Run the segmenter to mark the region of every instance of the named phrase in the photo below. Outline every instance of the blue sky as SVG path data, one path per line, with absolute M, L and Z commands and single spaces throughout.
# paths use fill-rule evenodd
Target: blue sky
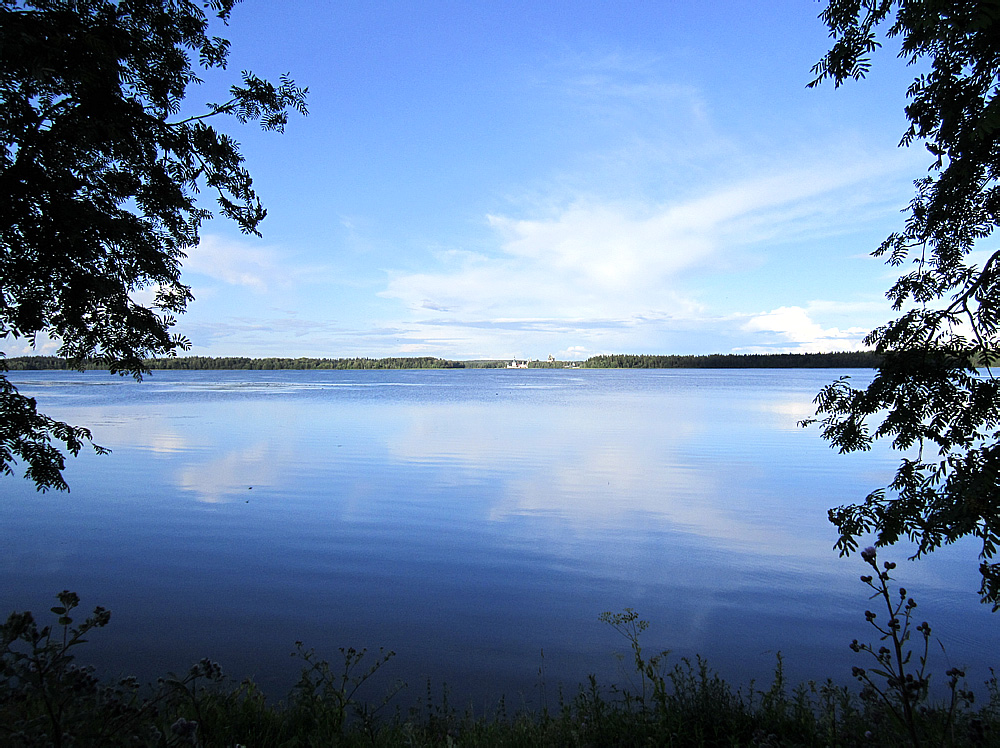
M 914 74 L 888 46 L 878 54 L 869 81 L 807 90 L 811 68 L 830 43 L 813 0 L 605 2 L 538 0 L 532 2 L 244 0 L 224 32 L 232 41 L 230 69 L 189 94 L 190 104 L 222 98 L 218 85 L 245 68 L 272 79 L 285 72 L 310 89 L 308 118 L 293 117 L 284 136 L 233 127 L 268 212 L 261 239 L 244 236 L 221 218 L 205 223 L 201 245 L 190 251 L 183 276 L 197 298 L 177 327 L 193 341 L 192 355 L 323 356 L 431 355 L 449 358 L 582 358 L 601 353 L 708 353 L 858 349 L 865 333 L 892 316 L 883 294 L 893 276 L 870 252 L 894 228 L 929 160 L 923 148 L 899 149 L 906 87 Z

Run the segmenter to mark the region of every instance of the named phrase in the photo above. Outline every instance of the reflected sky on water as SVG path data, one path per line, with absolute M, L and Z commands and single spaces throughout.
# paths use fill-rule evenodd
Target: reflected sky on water
M 5 609 L 46 610 L 60 589 L 79 591 L 85 606 L 104 605 L 114 611 L 110 628 L 91 638 L 89 656 L 112 674 L 131 671 L 148 680 L 209 655 L 234 676 L 253 675 L 275 698 L 287 692 L 298 667 L 288 656 L 297 639 L 331 658 L 339 646 L 384 646 L 399 652 L 387 675 L 409 681 L 412 700 L 425 693 L 426 678 L 484 706 L 502 692 L 537 705 L 542 671 L 550 700 L 559 681 L 572 688 L 593 671 L 606 681 L 621 680 L 614 653 L 626 644 L 596 618 L 601 611 L 633 607 L 651 622 L 645 645 L 684 656 L 702 654 L 728 678 L 768 680 L 779 649 L 793 679 L 833 677 L 846 683 L 857 658 L 846 648 L 851 639 L 867 637 L 861 560 L 838 558 L 826 511 L 888 482 L 897 461 L 889 451 L 840 457 L 797 421 L 811 414 L 816 390 L 842 373 L 828 370 L 654 371 L 586 370 L 450 370 L 446 371 L 158 372 L 141 384 L 96 372 L 13 372 L 10 378 L 47 413 L 90 428 L 112 456 L 85 455 L 68 463 L 72 494 L 38 494 L 20 478 L 0 478 L 0 601 Z M 997 620 L 978 601 L 975 547 L 961 544 L 896 570 L 947 647 L 948 664 L 971 665 L 975 684 L 989 676 L 984 654 L 998 651 Z M 862 383 L 871 373 L 852 371 Z

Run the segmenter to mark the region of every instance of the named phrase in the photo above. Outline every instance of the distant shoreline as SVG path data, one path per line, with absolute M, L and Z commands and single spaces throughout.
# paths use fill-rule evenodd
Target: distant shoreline
M 856 352 L 812 353 L 671 355 L 619 354 L 594 356 L 584 361 L 528 360 L 528 368 L 585 368 L 674 369 L 689 368 L 714 369 L 795 368 L 877 368 L 882 358 L 873 351 Z M 433 357 L 345 358 L 269 358 L 188 356 L 145 360 L 144 365 L 148 370 L 383 370 L 507 368 L 511 359 L 481 360 L 450 360 Z M 81 368 L 70 364 L 66 359 L 52 356 L 24 356 L 5 359 L 8 371 L 45 370 L 72 370 Z M 108 366 L 98 361 L 85 364 L 82 368 L 87 370 L 106 370 Z

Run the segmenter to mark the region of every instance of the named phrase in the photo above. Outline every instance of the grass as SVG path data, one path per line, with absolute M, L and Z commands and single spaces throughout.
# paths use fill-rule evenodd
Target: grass
M 987 700 L 979 706 L 964 683 L 964 672 L 955 668 L 946 673 L 947 698 L 936 704 L 929 699 L 931 675 L 927 658 L 930 626 L 914 623 L 915 602 L 903 590 L 890 587 L 892 563 L 878 564 L 873 548 L 861 555 L 875 572 L 862 578 L 879 610 L 864 612 L 877 640 L 872 643 L 852 642 L 851 649 L 869 660 L 870 668 L 853 667 L 860 689 L 827 683 L 786 684 L 780 654 L 771 684 L 762 690 L 753 683 L 736 689 L 717 675 L 702 658 L 672 662 L 668 652 L 646 653 L 640 638 L 647 625 L 632 609 L 599 616 L 628 643 L 629 685 L 601 684 L 593 676 L 569 693 L 560 691 L 556 708 L 510 713 L 502 699 L 492 713 L 478 714 L 452 706 L 446 687 L 437 696 L 429 683 L 426 694 L 404 709 L 401 685 L 380 685 L 393 652 L 342 648 L 331 664 L 297 642 L 295 655 L 304 663 L 299 680 L 283 702 L 270 702 L 252 681 L 229 682 L 218 664 L 203 659 L 182 676 L 171 674 L 143 687 L 132 677 L 113 683 L 100 683 L 89 668 L 75 665 L 75 653 L 93 632 L 109 624 L 110 613 L 100 607 L 78 624 L 74 622 L 80 598 L 68 590 L 59 594 L 52 624 L 40 625 L 30 612 L 14 612 L 0 628 L 0 746 L 194 746 L 200 747 L 415 746 L 1000 746 L 1000 691 L 995 674 L 987 682 Z

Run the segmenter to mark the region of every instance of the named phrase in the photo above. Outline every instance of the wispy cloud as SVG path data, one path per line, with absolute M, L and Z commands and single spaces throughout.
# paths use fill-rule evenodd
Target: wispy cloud
M 410 314 L 407 323 L 421 336 L 433 341 L 435 328 L 450 339 L 483 337 L 476 331 L 578 334 L 596 340 L 601 333 L 623 343 L 637 338 L 626 334 L 644 326 L 649 331 L 685 326 L 690 329 L 717 314 L 695 293 L 691 278 L 703 272 L 738 274 L 750 248 L 759 243 L 802 241 L 836 234 L 855 206 L 854 199 L 873 181 L 899 170 L 899 161 L 835 163 L 825 160 L 731 183 L 688 200 L 663 204 L 581 199 L 543 219 L 494 214 L 486 219 L 497 241 L 493 252 L 457 252 L 438 256 L 436 271 L 393 274 L 382 296 L 403 301 Z M 733 324 L 731 329 L 772 335 L 794 348 L 853 347 L 863 331 L 818 326 L 803 309 L 788 307 Z M 810 311 L 821 314 L 830 310 L 817 307 Z
M 514 75 L 517 94 L 508 101 L 514 129 L 530 120 L 523 143 L 483 142 L 483 149 L 535 159 L 511 180 L 488 186 L 469 177 L 473 200 L 448 205 L 462 229 L 440 228 L 436 214 L 393 203 L 378 215 L 354 209 L 333 215 L 345 233 L 336 249 L 365 259 L 363 281 L 351 288 L 330 269 L 302 267 L 283 248 L 209 236 L 192 252 L 185 269 L 200 276 L 196 296 L 243 304 L 237 315 L 205 317 L 202 334 L 190 336 L 217 347 L 344 355 L 430 354 L 463 358 L 557 354 L 572 358 L 604 352 L 697 352 L 737 350 L 820 350 L 857 347 L 876 311 L 825 306 L 815 298 L 869 298 L 872 290 L 843 283 L 835 289 L 807 268 L 836 243 L 837 257 L 856 257 L 867 244 L 857 242 L 858 231 L 885 225 L 906 202 L 914 159 L 891 144 L 874 146 L 845 131 L 790 141 L 763 105 L 750 117 L 734 116 L 711 88 L 698 89 L 648 50 L 604 50 L 588 53 L 566 49 L 560 58 Z M 825 255 L 823 269 L 840 282 L 860 261 L 841 272 Z M 265 311 L 273 306 L 296 310 L 294 318 Z M 395 223 L 415 214 L 415 228 Z M 397 227 L 374 242 L 383 224 Z M 318 249 L 298 247 L 299 257 Z
M 219 236 L 209 234 L 201 237 L 199 244 L 188 249 L 184 266 L 185 272 L 196 273 L 228 284 L 246 287 L 261 293 L 267 292 L 269 285 L 285 275 L 279 259 L 279 254 L 275 249 L 268 247 L 252 247 L 243 242 L 230 240 Z
M 329 266 L 302 262 L 299 253 L 294 253 L 277 246 L 258 244 L 255 240 L 237 239 L 211 234 L 204 234 L 198 245 L 187 250 L 187 259 L 183 262 L 184 272 L 198 274 L 231 286 L 247 288 L 259 294 L 265 294 L 280 289 L 286 289 L 299 285 L 335 282 L 336 278 L 334 270 Z
M 44 333 L 39 333 L 33 345 L 30 340 L 23 338 L 13 338 L 3 341 L 3 353 L 8 357 L 43 355 L 56 355 L 60 343 Z
M 194 342 L 192 354 L 201 355 L 210 351 L 212 355 L 245 355 L 252 350 L 257 356 L 304 356 L 327 357 L 372 356 L 389 355 L 408 343 L 409 328 L 383 325 L 371 321 L 361 324 L 325 319 L 310 318 L 294 312 L 265 309 L 259 315 L 233 316 L 196 322 L 183 319 L 178 328 Z

